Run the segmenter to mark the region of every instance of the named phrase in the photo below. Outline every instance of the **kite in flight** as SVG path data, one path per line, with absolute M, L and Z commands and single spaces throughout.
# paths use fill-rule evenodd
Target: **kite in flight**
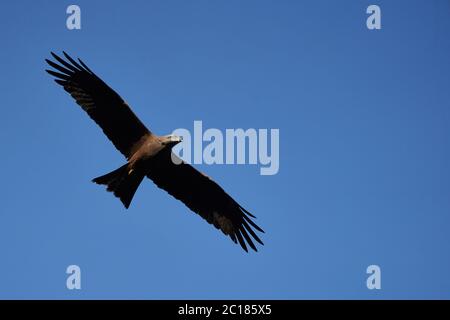
M 76 61 L 63 51 L 66 61 L 52 52 L 50 53 L 58 63 L 45 59 L 48 64 L 56 70 L 45 70 L 51 75 L 56 77 L 55 82 L 63 87 L 75 100 L 78 105 L 100 126 L 104 133 L 114 145 L 127 159 L 127 163 L 115 170 L 105 175 L 92 179 L 95 183 L 107 186 L 107 191 L 111 192 L 120 199 L 124 206 L 128 208 L 137 189 L 144 177 L 151 179 L 155 184 L 186 205 L 187 207 L 220 230 L 247 251 L 247 243 L 253 250 L 258 251 L 253 241 L 263 244 L 252 228 L 260 232 L 265 232 L 252 221 L 253 215 L 241 206 L 216 183 L 210 178 L 175 156 L 172 152 L 172 147 L 181 142 L 181 138 L 174 135 L 159 136 L 149 131 L 121 97 L 86 66 L 80 59 Z

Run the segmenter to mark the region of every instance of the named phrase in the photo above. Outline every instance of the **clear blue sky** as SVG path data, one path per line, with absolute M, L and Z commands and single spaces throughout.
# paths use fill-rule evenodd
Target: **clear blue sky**
M 450 3 L 446 1 L 190 1 L 135 1 L 128 5 L 122 1 L 75 1 L 82 9 L 82 30 L 69 32 L 65 27 L 67 1 L 4 1 L 0 23 L 2 73 L 0 77 L 1 96 L 0 141 L 2 147 L 0 197 L 0 298 L 376 298 L 450 298 Z M 89 180 L 122 165 L 124 160 L 98 128 L 44 70 L 51 50 L 79 57 L 128 101 L 140 118 L 156 133 L 165 134 L 176 128 L 192 128 L 194 120 L 202 120 L 206 128 L 280 128 L 280 172 L 275 176 L 260 176 L 258 166 L 238 165 L 196 166 L 218 181 L 232 196 L 257 216 L 257 221 L 266 231 L 260 252 L 248 254 L 148 180 L 141 185 L 128 212 L 111 194 Z M 382 30 L 370 32 L 365 25 L 367 5 L 379 4 L 382 11 Z M 66 266 L 78 264 L 82 271 L 82 290 L 66 290 Z M 366 289 L 366 268 L 375 263 L 382 269 L 382 290 Z

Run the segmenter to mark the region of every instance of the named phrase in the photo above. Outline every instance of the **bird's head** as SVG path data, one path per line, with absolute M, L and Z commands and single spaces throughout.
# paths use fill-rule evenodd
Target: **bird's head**
M 169 135 L 163 136 L 161 140 L 161 143 L 167 147 L 172 147 L 181 142 L 182 141 L 182 137 L 175 135 L 171 134 Z

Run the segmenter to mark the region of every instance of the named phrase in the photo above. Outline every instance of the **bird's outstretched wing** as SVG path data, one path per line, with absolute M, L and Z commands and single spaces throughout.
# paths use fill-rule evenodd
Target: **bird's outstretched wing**
M 245 251 L 247 251 L 247 243 L 253 250 L 257 251 L 253 239 L 262 244 L 263 243 L 256 234 L 253 228 L 261 232 L 265 232 L 250 219 L 255 217 L 242 207 L 215 182 L 210 178 L 197 170 L 190 165 L 183 162 L 180 164 L 175 164 L 170 157 L 177 157 L 171 153 L 170 147 L 158 155 L 151 170 L 147 175 L 158 187 L 167 191 L 170 195 L 183 202 L 186 206 L 227 235 L 236 243 L 238 242 Z
M 45 70 L 50 74 L 56 77 L 55 82 L 62 86 L 101 128 L 105 134 L 122 154 L 128 158 L 138 149 L 141 144 L 151 133 L 132 111 L 125 101 L 112 89 L 96 75 L 78 58 L 78 63 L 63 51 L 66 61 L 52 52 L 52 56 L 59 64 L 46 59 L 46 62 L 57 71 L 49 70 Z

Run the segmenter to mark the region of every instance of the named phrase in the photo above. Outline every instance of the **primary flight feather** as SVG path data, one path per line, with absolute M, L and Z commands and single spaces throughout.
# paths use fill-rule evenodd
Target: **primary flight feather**
M 144 177 L 151 179 L 157 186 L 185 204 L 189 208 L 225 234 L 247 251 L 247 245 L 257 252 L 254 241 L 263 244 L 254 229 L 260 232 L 265 232 L 252 221 L 253 215 L 241 206 L 214 181 L 188 164 L 178 159 L 177 164 L 173 161 L 176 157 L 172 152 L 172 147 L 181 141 L 179 137 L 172 135 L 158 136 L 150 131 L 138 118 L 123 99 L 80 60 L 76 61 L 63 51 L 64 59 L 53 53 L 51 53 L 56 62 L 46 59 L 46 62 L 55 70 L 45 70 L 51 75 L 55 77 L 55 82 L 63 87 L 92 119 L 100 126 L 107 137 L 122 154 L 126 157 L 127 161 L 123 166 L 105 175 L 93 179 L 94 183 L 106 185 L 108 190 L 121 200 L 124 206 L 128 208 L 137 189 Z

